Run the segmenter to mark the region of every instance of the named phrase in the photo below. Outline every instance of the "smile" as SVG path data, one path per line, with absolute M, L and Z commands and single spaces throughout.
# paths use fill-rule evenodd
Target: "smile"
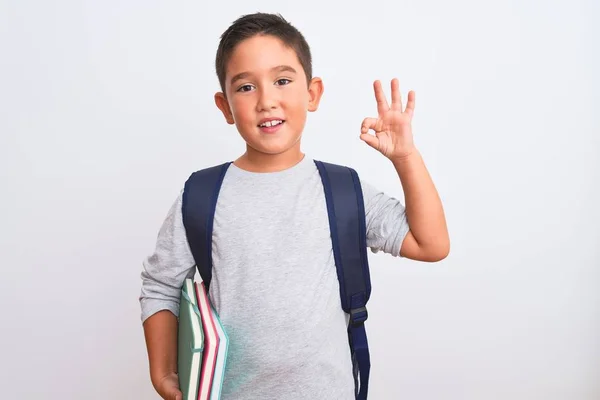
M 272 121 L 267 121 L 258 125 L 260 127 L 272 127 L 277 126 L 283 123 L 285 121 L 281 120 L 270 120 Z

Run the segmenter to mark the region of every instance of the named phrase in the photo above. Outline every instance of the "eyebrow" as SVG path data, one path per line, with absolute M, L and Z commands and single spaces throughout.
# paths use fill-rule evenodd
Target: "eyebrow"
M 271 68 L 271 72 L 283 72 L 285 71 L 293 73 L 297 73 L 297 71 L 292 67 L 288 65 L 281 65 Z M 244 72 L 234 75 L 229 83 L 233 86 L 236 81 L 244 79 L 251 75 L 251 73 L 249 72 Z

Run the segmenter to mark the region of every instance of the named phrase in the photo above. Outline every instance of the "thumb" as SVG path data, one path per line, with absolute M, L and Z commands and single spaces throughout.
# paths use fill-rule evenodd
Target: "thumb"
M 183 395 L 181 391 L 177 389 L 173 388 L 170 388 L 167 393 L 165 393 L 164 399 L 169 400 L 183 400 Z
M 368 144 L 368 145 L 377 150 L 379 149 L 379 140 L 376 136 L 369 134 L 361 134 L 360 136 L 361 140 L 362 140 Z
M 176 387 L 172 387 L 171 389 L 170 387 L 169 393 L 167 398 L 169 399 L 178 400 L 183 400 L 183 395 L 181 391 Z
M 161 383 L 161 389 L 159 392 L 165 400 L 183 400 L 183 395 L 179 387 L 178 378 L 174 373 L 169 376 L 165 377 Z

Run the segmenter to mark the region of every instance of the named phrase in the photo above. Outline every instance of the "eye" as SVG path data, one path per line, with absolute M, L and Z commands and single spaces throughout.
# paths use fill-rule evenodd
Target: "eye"
M 276 82 L 277 85 L 286 85 L 292 82 L 290 81 L 292 80 L 285 78 L 280 78 L 282 79 L 278 79 Z
M 246 92 L 252 90 L 252 85 L 248 84 L 246 85 L 244 85 L 237 89 L 237 92 Z

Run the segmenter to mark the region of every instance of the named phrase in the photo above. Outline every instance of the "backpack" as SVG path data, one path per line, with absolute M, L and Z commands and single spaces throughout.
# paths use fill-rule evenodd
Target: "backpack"
M 315 160 L 323 185 L 326 202 L 335 262 L 340 289 L 341 306 L 349 316 L 348 337 L 352 360 L 356 400 L 366 400 L 367 396 L 370 367 L 370 359 L 367 338 L 364 324 L 368 316 L 366 305 L 370 297 L 371 287 L 367 253 L 365 211 L 361 186 L 357 173 L 351 168 Z M 219 193 L 226 172 L 232 162 L 225 163 L 194 172 L 185 183 L 182 201 L 182 216 L 188 242 L 199 273 L 208 291 L 212 275 L 212 240 L 213 220 Z

